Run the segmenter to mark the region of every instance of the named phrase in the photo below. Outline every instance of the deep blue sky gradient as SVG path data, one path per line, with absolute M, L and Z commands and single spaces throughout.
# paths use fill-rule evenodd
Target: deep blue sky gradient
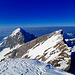
M 72 25 L 75 26 L 75 1 L 73 0 L 0 0 L 0 27 L 13 26 L 56 26 L 54 25 L 58 26 L 56 25 L 61 26 L 66 26 L 64 25 L 68 26 Z

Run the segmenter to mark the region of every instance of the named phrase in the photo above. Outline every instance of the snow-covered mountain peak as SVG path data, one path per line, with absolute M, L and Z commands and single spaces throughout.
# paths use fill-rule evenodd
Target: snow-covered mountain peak
M 18 28 L 12 32 L 12 34 L 4 38 L 0 44 L 0 56 L 1 54 L 0 60 L 7 58 L 4 56 L 6 55 L 13 52 L 13 51 L 17 49 L 21 46 L 23 46 L 21 45 L 32 40 L 36 38 L 36 36 L 27 32 L 21 28 Z
M 11 48 L 17 45 L 18 44 L 22 44 L 30 41 L 36 38 L 35 35 L 31 34 L 27 32 L 21 28 L 17 28 L 17 29 L 13 31 L 11 35 L 9 35 L 6 39 L 5 47 L 10 47 Z
M 16 35 L 19 31 L 20 33 L 21 28 L 16 28 L 18 29 L 14 30 L 10 36 L 14 37 L 12 36 Z

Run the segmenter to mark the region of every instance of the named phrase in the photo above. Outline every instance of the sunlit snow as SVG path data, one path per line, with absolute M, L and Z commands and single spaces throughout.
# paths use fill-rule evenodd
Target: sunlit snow
M 38 60 L 30 59 L 9 59 L 0 63 L 0 75 L 73 75 L 71 74 L 66 72 L 58 69 L 54 67 L 51 65 L 40 62 Z

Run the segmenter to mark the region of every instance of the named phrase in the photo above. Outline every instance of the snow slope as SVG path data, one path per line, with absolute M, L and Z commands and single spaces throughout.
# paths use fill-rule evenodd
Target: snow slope
M 28 52 L 26 53 L 21 57 L 24 58 L 37 59 L 37 60 L 47 63 L 51 64 L 56 67 L 58 68 L 66 71 L 69 70 L 71 58 L 71 54 L 70 50 L 71 48 L 66 45 L 68 44 L 65 44 L 63 40 L 64 38 L 63 37 L 62 30 L 57 30 L 59 31 L 55 31 L 50 38 L 48 35 L 47 37 L 49 38 L 45 41 L 41 41 L 43 42 L 38 43 L 30 49 L 26 51 Z
M 2 61 L 4 59 L 8 58 L 8 56 L 5 56 L 10 53 L 11 53 L 15 50 L 19 48 L 19 47 L 23 45 L 18 45 L 20 44 L 17 45 L 11 49 L 9 48 L 11 47 L 5 48 L 0 52 L 0 61 Z
M 72 74 L 65 72 L 61 70 L 57 69 L 51 65 L 40 62 L 38 60 L 30 59 L 32 60 L 28 59 L 9 59 L 0 63 L 0 75 L 72 75 Z

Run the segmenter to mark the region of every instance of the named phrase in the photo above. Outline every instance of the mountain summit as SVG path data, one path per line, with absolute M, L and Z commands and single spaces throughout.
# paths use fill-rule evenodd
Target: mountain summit
M 6 49 L 8 47 L 12 48 L 18 44 L 22 44 L 30 41 L 36 38 L 35 35 L 31 34 L 27 32 L 21 28 L 18 28 L 12 32 L 12 34 L 7 37 L 5 45 Z
M 18 29 L 14 30 L 10 36 L 12 36 L 12 37 L 16 35 L 17 33 L 21 31 L 21 28 L 16 28 Z
M 11 52 L 12 54 L 12 50 L 13 51 L 20 47 L 21 46 L 23 46 L 21 45 L 32 40 L 36 38 L 36 36 L 27 32 L 21 28 L 18 28 L 12 32 L 9 36 L 5 37 L 1 43 L 0 44 L 0 60 L 5 59 L 5 55 Z

